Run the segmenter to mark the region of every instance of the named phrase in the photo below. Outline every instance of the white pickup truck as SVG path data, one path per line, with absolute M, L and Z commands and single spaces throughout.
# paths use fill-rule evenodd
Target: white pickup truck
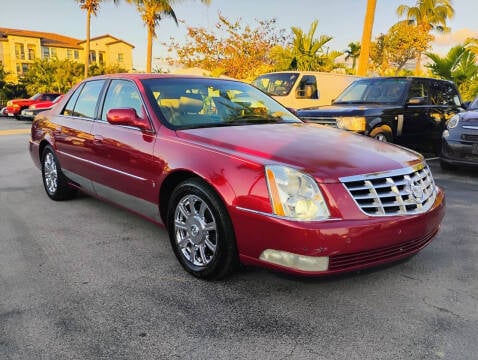
M 256 78 L 252 84 L 275 99 L 283 105 L 292 109 L 296 109 L 326 105 L 330 105 L 332 100 L 336 98 L 347 86 L 360 77 L 335 73 L 296 71 L 285 71 L 283 72 L 274 72 L 261 75 Z

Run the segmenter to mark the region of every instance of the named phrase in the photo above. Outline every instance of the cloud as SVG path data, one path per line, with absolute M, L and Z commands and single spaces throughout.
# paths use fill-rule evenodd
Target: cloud
M 465 29 L 461 29 L 454 32 L 447 33 L 443 34 L 435 34 L 435 39 L 433 43 L 434 46 L 443 47 L 447 47 L 459 45 L 464 43 L 467 38 L 478 38 L 478 30 L 474 30 L 466 28 Z

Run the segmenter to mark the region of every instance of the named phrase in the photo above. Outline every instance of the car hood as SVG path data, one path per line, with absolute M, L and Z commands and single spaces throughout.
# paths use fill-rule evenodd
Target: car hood
M 362 116 L 367 115 L 389 109 L 397 108 L 397 105 L 381 104 L 343 104 L 341 105 L 332 105 L 316 107 L 306 108 L 297 110 L 297 114 L 299 117 L 306 116 L 322 116 L 326 117 L 343 116 Z
M 240 157 L 261 164 L 285 164 L 311 174 L 320 182 L 337 182 L 340 177 L 379 172 L 398 169 L 414 165 L 422 161 L 421 155 L 409 150 L 390 144 L 377 141 L 368 137 L 337 129 L 321 126 L 316 124 L 298 123 L 276 124 L 222 127 L 182 130 L 176 132 L 180 138 L 202 146 L 211 147 L 235 157 Z
M 461 117 L 460 122 L 463 124 L 461 125 L 474 126 L 478 126 L 478 109 L 474 110 L 471 110 L 463 113 Z

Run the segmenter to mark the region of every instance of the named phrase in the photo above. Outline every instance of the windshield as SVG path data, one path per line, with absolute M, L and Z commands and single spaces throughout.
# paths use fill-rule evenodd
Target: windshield
M 273 73 L 260 76 L 255 79 L 252 84 L 267 94 L 271 96 L 284 96 L 289 94 L 292 88 L 298 77 L 298 73 Z
M 250 124 L 288 122 L 301 122 L 293 114 L 267 95 L 250 85 L 237 81 L 201 78 L 154 78 L 143 81 L 148 97 L 162 117 L 174 128 L 189 128 L 227 126 Z
M 389 79 L 381 78 L 356 80 L 340 94 L 334 102 L 334 104 L 359 104 L 366 103 L 389 104 L 397 104 L 402 102 L 408 82 L 408 79 L 388 78 Z
M 474 110 L 478 109 L 478 95 L 470 104 L 467 109 L 470 110 Z
M 42 95 L 41 93 L 38 93 L 29 98 L 31 100 L 35 100 L 40 99 Z

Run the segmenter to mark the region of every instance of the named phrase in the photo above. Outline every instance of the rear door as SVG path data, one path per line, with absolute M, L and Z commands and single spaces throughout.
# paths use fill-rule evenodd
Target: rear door
M 62 169 L 67 177 L 76 182 L 88 191 L 93 191 L 90 180 L 95 174 L 91 163 L 93 156 L 93 139 L 92 130 L 102 91 L 105 84 L 105 80 L 92 80 L 84 83 L 77 88 L 66 104 L 60 115 L 56 116 L 54 133 L 56 150 Z

